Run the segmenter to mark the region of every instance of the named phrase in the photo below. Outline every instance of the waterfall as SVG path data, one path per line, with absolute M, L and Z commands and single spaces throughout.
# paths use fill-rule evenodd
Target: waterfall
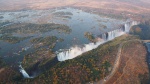
M 103 42 L 98 42 L 94 44 L 94 43 L 85 44 L 84 47 L 81 48 L 77 46 L 73 47 L 72 47 L 67 51 L 61 52 L 57 54 L 58 61 L 64 61 L 70 59 L 72 59 L 80 55 L 85 52 L 89 51 L 96 48 L 101 44 L 105 42 L 106 41 L 101 41 Z
M 124 25 L 125 27 L 125 31 L 127 34 L 130 30 L 131 26 L 136 25 L 139 23 L 136 21 L 131 21 L 133 22 L 128 22 Z
M 34 77 L 30 77 L 26 71 L 22 68 L 21 64 L 19 65 L 20 69 L 19 69 L 22 74 L 24 78 L 32 78 Z
M 81 55 L 81 54 L 96 48 L 100 45 L 115 38 L 116 37 L 118 37 L 126 33 L 128 33 L 131 27 L 131 26 L 136 25 L 139 23 L 135 21 L 133 21 L 125 23 L 123 27 L 124 29 L 121 28 L 117 29 L 104 33 L 100 36 L 103 36 L 101 38 L 104 40 L 100 41 L 99 41 L 95 43 L 84 44 L 84 47 L 74 46 L 76 47 L 71 47 L 69 50 L 65 51 L 58 52 L 57 55 L 58 61 L 63 61 L 67 60 L 72 59 L 80 55 Z
M 107 41 L 114 39 L 114 38 L 122 35 L 126 33 L 121 30 L 123 29 L 115 29 L 117 30 L 113 30 L 106 33 L 108 33 L 108 38 L 105 40 L 109 40 Z

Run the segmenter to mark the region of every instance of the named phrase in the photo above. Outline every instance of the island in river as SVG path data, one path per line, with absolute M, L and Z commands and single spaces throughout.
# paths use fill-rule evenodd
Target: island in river
M 125 19 L 119 17 L 131 18 L 131 16 L 135 17 L 141 14 L 127 14 L 128 17 L 125 17 L 128 12 L 124 12 L 116 11 L 117 15 L 108 14 L 112 11 L 107 12 L 107 18 L 104 14 L 101 16 L 99 11 L 103 11 L 104 10 L 95 9 L 91 12 L 87 9 L 83 7 L 81 11 L 79 8 L 73 8 L 67 7 L 65 8 L 59 8 L 43 10 L 32 10 L 10 11 L 6 11 L 0 12 L 0 55 L 3 59 L 4 63 L 0 61 L 1 65 L 0 72 L 0 81 L 3 83 L 48 83 L 57 84 L 62 83 L 67 84 L 65 83 L 77 84 L 81 83 L 83 84 L 87 83 L 98 82 L 102 80 L 107 80 L 107 83 L 111 82 L 118 83 L 126 83 L 122 81 L 126 81 L 129 83 L 133 82 L 138 84 L 139 83 L 148 82 L 147 76 L 148 72 L 147 66 L 145 61 L 146 51 L 144 46 L 140 42 L 136 41 L 130 42 L 123 45 L 123 49 L 121 59 L 125 59 L 126 61 L 121 60 L 120 65 L 124 65 L 121 67 L 119 66 L 117 73 L 122 74 L 121 76 L 116 74 L 108 80 L 106 77 L 110 75 L 114 68 L 117 54 L 119 46 L 124 42 L 132 40 L 141 40 L 144 35 L 148 35 L 148 32 L 144 31 L 149 29 L 149 27 L 145 27 L 141 24 L 136 25 L 132 28 L 131 34 L 136 35 L 140 37 L 128 35 L 124 35 L 126 28 L 130 28 L 130 21 L 127 25 Z M 59 53 L 60 58 L 62 59 L 66 57 L 67 58 L 69 52 L 72 51 L 71 56 L 75 54 L 78 49 L 81 51 L 88 51 L 80 54 L 72 59 L 68 59 L 61 62 L 57 59 Z M 19 71 L 18 62 L 22 62 L 21 64 L 25 71 L 29 74 L 30 78 L 24 78 L 22 74 Z M 128 68 L 135 73 L 135 68 L 139 68 L 135 76 L 135 74 L 131 72 L 126 73 L 123 71 L 129 71 Z M 129 57 L 131 54 L 138 58 L 135 60 Z M 138 64 L 138 66 L 133 68 L 132 66 L 136 66 L 137 62 L 136 60 L 139 60 L 141 64 Z M 127 79 L 128 76 L 131 77 L 129 81 L 121 79 Z M 143 55 L 139 54 L 139 56 L 137 56 L 139 50 Z M 124 74 L 132 74 L 132 76 L 126 75 Z M 112 79 L 117 76 L 118 79 Z M 101 40 L 102 44 L 98 44 Z M 132 52 L 137 49 L 134 54 Z M 90 48 L 92 44 L 94 47 Z M 127 61 L 128 58 L 132 60 Z M 112 16 L 116 15 L 117 18 Z M 128 67 L 125 66 L 126 62 Z M 94 10 L 98 10 L 95 13 Z M 146 22 L 145 25 L 149 25 Z M 75 51 L 71 50 L 75 48 Z M 123 66 L 124 70 L 121 69 Z

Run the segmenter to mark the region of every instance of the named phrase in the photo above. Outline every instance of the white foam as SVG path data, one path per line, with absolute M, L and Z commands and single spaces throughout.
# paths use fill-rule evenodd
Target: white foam
M 122 30 L 124 29 L 116 29 L 103 34 L 102 37 L 103 40 L 101 41 L 97 41 L 99 42 L 86 44 L 85 43 L 84 47 L 74 46 L 76 47 L 71 47 L 69 50 L 65 51 L 64 51 L 57 53 L 57 57 L 59 61 L 63 61 L 67 60 L 72 59 L 80 55 L 81 55 L 81 54 L 96 48 L 100 45 L 115 38 L 120 36 L 126 33 L 128 33 L 131 27 L 131 26 L 136 25 L 139 23 L 135 21 L 131 21 L 133 22 L 128 22 L 124 25 L 125 29 L 125 31 Z

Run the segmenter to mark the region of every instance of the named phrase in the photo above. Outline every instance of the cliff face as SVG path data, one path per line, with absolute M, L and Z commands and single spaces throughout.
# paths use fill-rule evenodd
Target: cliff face
M 139 42 L 135 41 L 136 42 L 129 42 L 125 43 L 123 47 L 122 52 L 119 68 L 118 69 L 114 75 L 107 83 L 108 84 L 148 84 L 149 76 L 148 78 L 149 74 L 148 67 L 146 61 L 147 52 L 145 46 L 143 46 L 143 44 Z
M 150 38 L 150 33 L 149 35 L 150 29 L 150 20 L 148 20 L 146 21 L 141 23 L 137 25 L 131 27 L 130 32 L 130 34 L 137 35 L 142 39 L 147 40 L 149 40 Z

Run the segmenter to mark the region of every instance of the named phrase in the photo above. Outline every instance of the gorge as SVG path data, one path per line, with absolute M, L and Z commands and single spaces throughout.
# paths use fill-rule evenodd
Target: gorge
M 64 61 L 75 58 L 76 57 L 82 54 L 83 53 L 84 53 L 96 48 L 102 44 L 103 44 L 114 39 L 115 38 L 127 33 L 129 33 L 130 28 L 135 25 L 137 25 L 140 23 L 136 21 L 129 21 L 127 22 L 121 27 L 111 31 L 104 33 L 101 35 L 100 36 L 102 37 L 97 37 L 103 39 L 95 43 L 84 44 L 84 46 L 82 47 L 77 46 L 73 47 L 70 47 L 72 48 L 66 50 L 65 48 L 64 52 L 62 48 L 61 51 L 56 51 L 56 53 L 58 61 Z M 24 78 L 32 78 L 34 77 L 30 77 L 27 73 L 22 67 L 23 66 L 19 65 L 21 69 L 20 70 L 21 73 L 23 74 Z
M 64 61 L 70 59 L 72 59 L 80 55 L 85 52 L 89 51 L 96 48 L 100 45 L 109 41 L 115 38 L 116 37 L 118 37 L 126 33 L 129 33 L 130 28 L 133 26 L 138 24 L 138 22 L 136 21 L 130 21 L 126 23 L 123 25 L 123 27 L 117 29 L 104 33 L 100 36 L 102 36 L 101 39 L 103 39 L 95 43 L 84 44 L 84 46 L 82 47 L 77 47 L 79 46 L 72 47 L 66 51 L 58 52 L 57 53 L 57 57 L 59 61 Z

